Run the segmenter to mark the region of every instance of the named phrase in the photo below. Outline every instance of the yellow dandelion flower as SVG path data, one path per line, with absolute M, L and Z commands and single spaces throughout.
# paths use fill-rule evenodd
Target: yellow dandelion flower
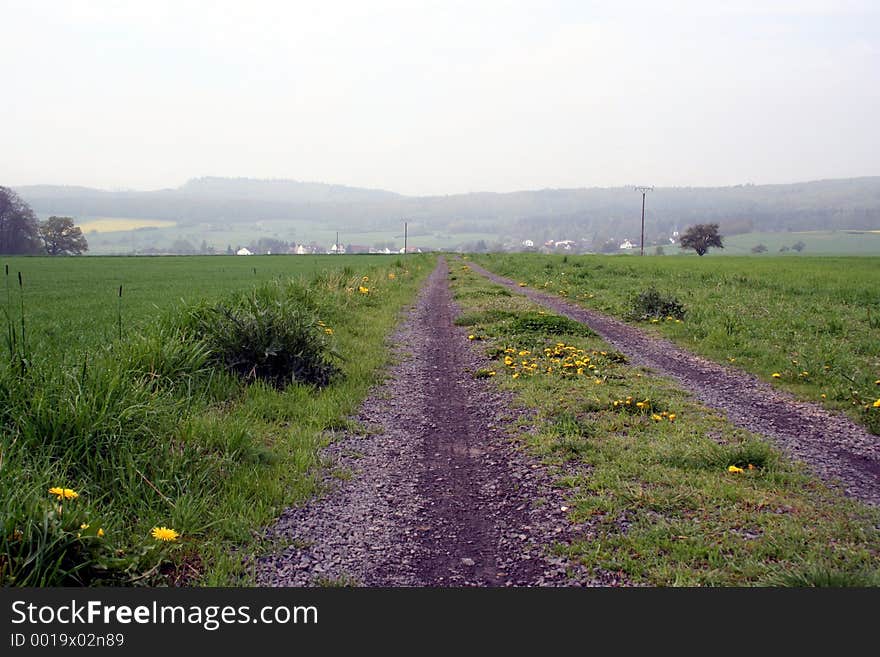
M 363 282 L 367 282 L 369 281 L 369 277 L 367 276 L 363 276 L 362 279 Z
M 660 415 L 656 414 L 652 414 L 651 418 L 652 418 L 653 421 L 658 422 L 662 420 L 663 419 Z
M 777 372 L 774 372 L 771 376 L 776 379 L 781 378 L 781 374 Z
M 78 498 L 78 493 L 73 490 L 68 488 L 57 487 L 53 487 L 48 490 L 49 495 L 55 495 L 60 500 L 70 500 Z
M 880 408 L 880 399 L 878 399 L 873 403 L 873 407 L 876 408 Z
M 492 370 L 488 372 L 488 376 L 494 376 L 496 375 L 496 371 Z
M 526 287 L 527 285 L 527 283 L 523 282 L 519 282 L 519 287 Z
M 594 384 L 599 385 L 600 385 L 604 382 L 601 379 L 597 378 L 594 379 Z
M 359 286 L 358 288 L 358 292 L 365 295 L 369 293 L 369 288 L 364 286 Z
M 334 333 L 333 329 L 329 327 L 326 327 L 324 330 L 325 333 L 329 335 L 333 335 Z
M 154 527 L 151 531 L 151 535 L 154 539 L 165 542 L 172 542 L 177 540 L 180 536 L 179 532 L 163 526 L 161 527 Z
M 519 378 L 520 374 L 517 372 L 515 372 L 512 376 L 513 379 L 515 379 Z
M 728 361 L 731 363 L 732 363 L 736 362 L 736 358 L 734 357 L 728 357 Z
M 96 535 L 98 536 L 96 537 L 102 538 L 105 536 L 105 532 L 104 532 L 103 528 L 99 528 Z
M 825 393 L 822 393 L 821 396 L 822 399 L 826 399 L 827 397 Z
M 734 465 L 730 465 L 728 468 L 728 472 L 736 474 L 743 473 L 744 471 L 743 469 Z
M 673 413 L 670 413 L 668 416 L 668 420 L 672 422 L 674 422 L 677 416 Z
M 874 381 L 875 385 L 880 385 L 880 379 Z
M 475 339 L 475 335 L 471 334 L 468 335 L 468 340 L 473 340 Z
M 389 272 L 388 277 L 390 280 L 394 280 L 396 279 L 396 275 L 392 272 Z
M 89 528 L 89 524 L 87 523 L 82 523 L 80 527 L 80 530 L 84 530 Z
M 530 351 L 524 350 L 522 351 L 520 351 L 518 355 L 521 357 L 524 356 L 530 355 Z

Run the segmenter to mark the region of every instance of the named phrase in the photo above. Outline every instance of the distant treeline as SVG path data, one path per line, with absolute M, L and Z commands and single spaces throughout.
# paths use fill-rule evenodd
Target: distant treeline
M 543 190 L 506 193 L 478 193 L 425 197 L 407 197 L 385 191 L 289 181 L 206 178 L 192 181 L 178 188 L 145 192 L 112 192 L 83 188 L 36 186 L 17 188 L 21 196 L 38 213 L 84 217 L 95 216 L 170 219 L 185 225 L 205 222 L 246 223 L 262 220 L 287 220 L 329 222 L 343 231 L 397 230 L 405 219 L 434 231 L 512 234 L 532 239 L 589 238 L 633 236 L 640 222 L 641 197 L 630 188 L 602 188 Z M 880 229 L 880 176 L 779 185 L 747 185 L 713 188 L 658 188 L 648 194 L 647 214 L 654 231 L 668 233 L 698 222 L 719 222 L 723 233 L 850 229 Z

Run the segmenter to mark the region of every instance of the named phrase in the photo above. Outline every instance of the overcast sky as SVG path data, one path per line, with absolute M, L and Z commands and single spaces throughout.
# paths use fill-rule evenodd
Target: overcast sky
M 839 0 L 606 2 L 496 1 L 208 2 L 146 0 L 139 2 L 0 0 L 0 186 L 45 183 L 144 189 L 175 186 L 202 175 L 286 178 L 383 188 L 409 194 L 640 184 L 705 185 L 782 182 L 880 174 L 880 3 Z

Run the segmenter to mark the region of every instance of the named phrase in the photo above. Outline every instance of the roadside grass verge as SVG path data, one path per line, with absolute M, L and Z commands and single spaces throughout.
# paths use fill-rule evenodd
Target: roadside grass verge
M 880 431 L 880 258 L 784 257 L 754 257 L 694 258 L 690 257 L 638 258 L 598 256 L 505 255 L 495 254 L 473 258 L 491 271 L 621 319 L 643 318 L 642 325 L 707 358 L 754 374 L 798 396 L 844 412 L 876 434 Z M 653 290 L 660 296 L 680 300 L 686 314 L 670 317 L 641 312 L 636 300 Z
M 119 340 L 61 357 L 56 351 L 7 351 L 0 363 L 0 504 L 4 510 L 0 527 L 0 581 L 4 586 L 105 585 L 247 585 L 253 582 L 246 561 L 261 548 L 263 530 L 286 507 L 318 493 L 319 450 L 346 424 L 389 358 L 386 337 L 430 270 L 431 257 L 409 257 L 395 261 L 362 260 L 363 268 L 346 265 L 306 273 L 294 279 L 265 280 L 250 289 L 170 306 Z M 278 372 L 276 357 L 293 353 L 299 357 L 280 360 L 298 375 L 291 381 Z M 250 371 L 236 355 L 237 344 L 256 366 Z M 169 541 L 152 536 L 156 527 L 167 527 L 180 535 L 159 532 Z M 228 322 L 246 328 L 240 335 L 231 330 Z M 224 317 L 218 329 L 206 317 Z M 296 367 L 304 359 L 321 367 Z M 256 343 L 264 360 L 255 359 Z M 211 339 L 218 330 L 223 340 Z
M 787 458 L 766 439 L 733 426 L 715 412 L 695 402 L 669 380 L 628 364 L 625 358 L 595 336 L 570 330 L 551 313 L 523 297 L 506 298 L 486 293 L 496 287 L 460 263 L 452 263 L 453 293 L 471 337 L 494 361 L 492 382 L 515 393 L 518 404 L 536 411 L 534 429 L 520 434 L 531 450 L 556 467 L 558 483 L 569 490 L 569 517 L 584 538 L 553 547 L 558 553 L 589 567 L 623 573 L 633 583 L 660 586 L 880 586 L 880 511 L 852 501 L 828 487 Z M 511 330 L 516 317 L 547 317 L 546 329 L 525 333 Z

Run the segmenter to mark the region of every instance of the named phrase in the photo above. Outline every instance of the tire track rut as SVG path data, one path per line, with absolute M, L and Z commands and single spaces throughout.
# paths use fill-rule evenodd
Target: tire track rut
M 548 553 L 551 544 L 589 536 L 589 527 L 568 522 L 564 491 L 553 487 L 554 473 L 519 448 L 506 429 L 521 416 L 512 409 L 512 396 L 473 376 L 475 370 L 490 364 L 466 339 L 466 332 L 452 323 L 457 313 L 448 287 L 446 262 L 441 258 L 419 295 L 417 303 L 391 340 L 401 361 L 389 371 L 387 381 L 373 391 L 363 405 L 357 419 L 371 430 L 345 436 L 325 449 L 326 471 L 344 469 L 352 473 L 343 480 L 327 477 L 328 494 L 285 512 L 268 534 L 282 546 L 278 552 L 257 559 L 256 580 L 263 586 L 305 586 L 336 583 L 371 586 L 520 586 L 617 585 L 622 583 L 614 573 L 588 572 Z
M 850 497 L 875 505 L 880 505 L 880 439 L 842 415 L 830 412 L 815 404 L 798 400 L 745 372 L 731 369 L 682 349 L 668 340 L 650 335 L 637 328 L 598 312 L 586 309 L 557 297 L 528 288 L 520 288 L 514 280 L 497 275 L 468 260 L 469 268 L 490 280 L 589 327 L 634 362 L 671 377 L 707 406 L 723 411 L 731 422 L 750 431 L 770 437 L 791 456 L 805 463 L 829 484 L 840 488 Z

